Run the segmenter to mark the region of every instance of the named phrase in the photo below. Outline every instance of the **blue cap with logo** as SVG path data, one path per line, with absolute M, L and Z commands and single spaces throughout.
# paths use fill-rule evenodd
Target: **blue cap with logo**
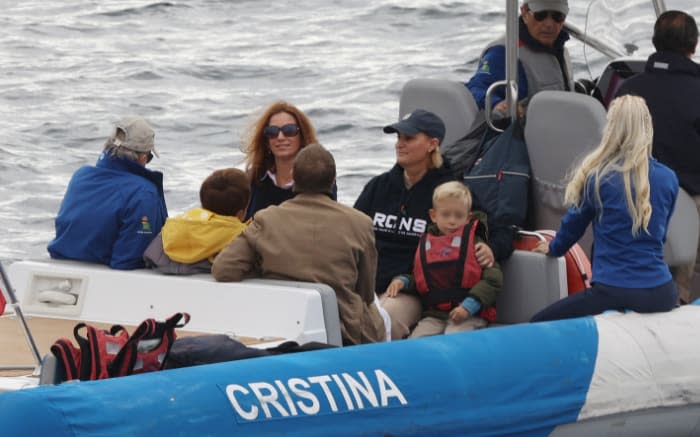
M 445 126 L 442 120 L 434 113 L 421 109 L 417 109 L 403 117 L 401 121 L 384 127 L 383 130 L 386 133 L 402 133 L 408 135 L 414 135 L 421 132 L 432 138 L 438 138 L 441 143 L 445 135 Z

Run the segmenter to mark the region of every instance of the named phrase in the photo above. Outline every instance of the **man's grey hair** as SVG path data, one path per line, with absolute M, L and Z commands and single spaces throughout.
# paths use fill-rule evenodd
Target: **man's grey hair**
M 115 145 L 113 139 L 109 138 L 105 143 L 103 151 L 109 155 L 119 158 L 127 159 L 138 163 L 139 157 L 139 153 L 121 146 Z

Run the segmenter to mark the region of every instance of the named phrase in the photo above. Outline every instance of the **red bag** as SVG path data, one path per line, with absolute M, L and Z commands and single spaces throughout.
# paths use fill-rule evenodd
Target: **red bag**
M 579 244 L 574 244 L 564 255 L 567 277 L 567 286 L 569 295 L 582 291 L 590 287 L 590 279 L 592 274 L 590 261 Z M 514 249 L 530 251 L 535 248 L 540 240 L 537 236 L 519 232 L 516 237 L 513 243 Z M 539 230 L 535 232 L 545 238 L 549 242 L 555 237 L 555 231 L 549 230 Z

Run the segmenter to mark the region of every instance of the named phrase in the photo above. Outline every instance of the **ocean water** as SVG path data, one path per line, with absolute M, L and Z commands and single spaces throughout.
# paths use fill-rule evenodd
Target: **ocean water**
M 310 0 L 265 2 L 238 0 L 143 1 L 4 1 L 0 25 L 0 261 L 46 257 L 45 245 L 53 236 L 53 221 L 72 173 L 82 165 L 94 163 L 115 120 L 126 114 L 140 114 L 152 122 L 156 131 L 156 147 L 161 156 L 149 166 L 164 172 L 166 199 L 171 216 L 197 204 L 199 184 L 213 169 L 243 165 L 240 134 L 260 110 L 276 99 L 285 99 L 304 109 L 315 125 L 320 141 L 334 153 L 338 167 L 339 201 L 351 205 L 369 178 L 392 167 L 394 136 L 382 134 L 381 127 L 396 120 L 401 86 L 411 78 L 428 77 L 465 81 L 473 74 L 481 48 L 504 30 L 505 1 L 365 0 Z M 650 5 L 643 1 L 596 0 L 591 2 L 571 0 L 570 21 L 620 48 L 632 43 L 639 48 L 634 55 L 645 56 L 651 52 L 650 35 L 654 19 Z M 597 77 L 607 60 L 578 42 L 569 43 L 577 77 Z M 666 5 L 700 14 L 697 1 L 666 1 Z

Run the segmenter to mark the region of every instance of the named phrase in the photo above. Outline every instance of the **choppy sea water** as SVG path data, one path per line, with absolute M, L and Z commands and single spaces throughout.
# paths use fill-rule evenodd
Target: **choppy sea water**
M 166 199 L 171 216 L 197 204 L 199 184 L 213 169 L 242 165 L 241 133 L 258 111 L 276 99 L 286 99 L 306 111 L 317 129 L 319 140 L 334 153 L 338 167 L 339 201 L 351 205 L 369 178 L 392 167 L 394 137 L 381 133 L 381 126 L 396 120 L 401 86 L 412 78 L 429 77 L 466 81 L 474 71 L 481 48 L 504 30 L 505 1 L 363 0 L 308 0 L 265 2 L 238 0 L 144 1 L 45 1 L 4 2 L 0 23 L 0 261 L 46 257 L 45 245 L 53 236 L 53 221 L 71 174 L 82 165 L 94 163 L 114 121 L 124 114 L 142 114 L 156 129 L 156 147 L 161 156 L 149 166 L 164 172 Z M 650 35 L 654 19 L 651 6 L 643 1 L 596 0 L 591 2 L 570 0 L 570 21 L 622 49 L 626 42 L 640 47 L 634 55 L 645 56 L 651 52 Z M 596 77 L 607 60 L 578 42 L 569 43 L 577 77 Z M 693 0 L 666 1 L 667 7 L 687 10 L 700 18 L 700 6 Z

